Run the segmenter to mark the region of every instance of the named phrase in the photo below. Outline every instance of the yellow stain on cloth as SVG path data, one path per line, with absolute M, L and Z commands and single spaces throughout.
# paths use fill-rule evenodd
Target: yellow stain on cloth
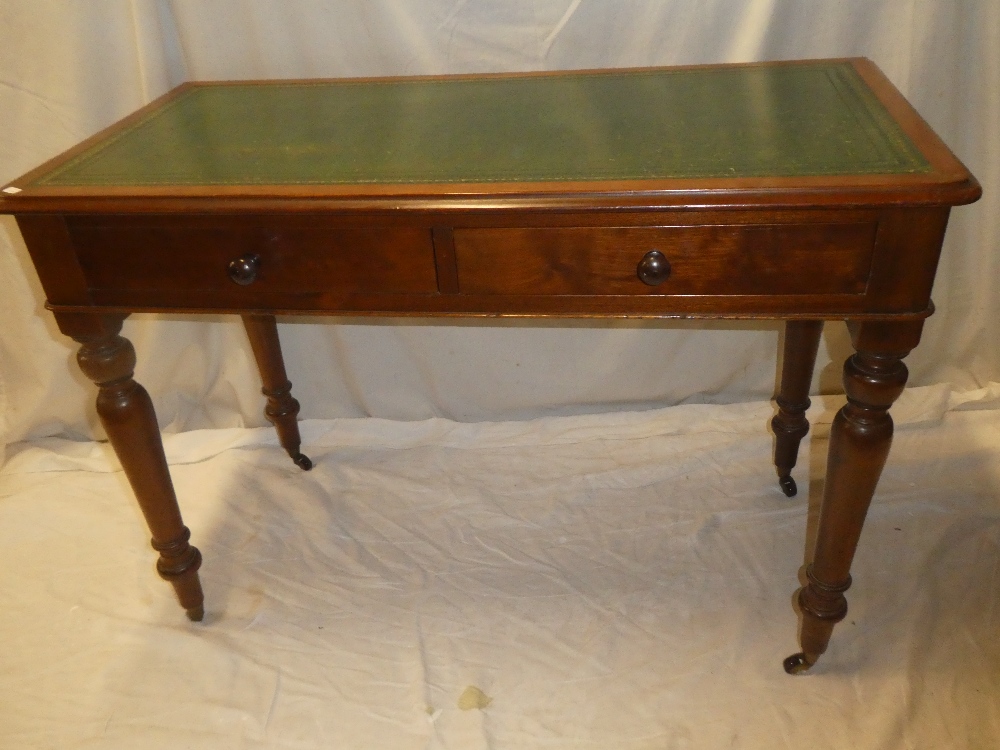
M 493 699 L 488 696 L 480 689 L 474 686 L 468 686 L 459 697 L 457 704 L 458 708 L 464 711 L 476 709 L 484 709 L 491 705 Z

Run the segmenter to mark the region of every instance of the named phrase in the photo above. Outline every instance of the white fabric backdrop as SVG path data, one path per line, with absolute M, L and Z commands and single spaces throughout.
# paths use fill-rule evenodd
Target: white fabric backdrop
M 797 470 L 799 498 L 781 496 L 768 458 L 776 325 L 723 323 L 578 325 L 292 324 L 281 326 L 290 373 L 306 417 L 357 416 L 474 420 L 633 409 L 698 399 L 745 403 L 463 425 L 442 419 L 406 424 L 377 419 L 309 421 L 302 428 L 316 469 L 302 474 L 277 447 L 273 429 L 191 429 L 262 423 L 256 377 L 239 324 L 136 316 L 126 325 L 140 355 L 138 377 L 151 391 L 168 434 L 165 445 L 186 520 L 205 556 L 206 623 L 189 624 L 154 571 L 142 519 L 108 447 L 78 440 L 96 433 L 92 389 L 72 363 L 74 349 L 54 328 L 13 221 L 0 218 L 0 436 L 9 460 L 0 469 L 0 746 L 71 748 L 589 748 L 635 750 L 714 748 L 991 748 L 1000 732 L 1000 481 L 1000 383 L 1000 357 L 994 328 L 1000 173 L 1000 3 L 902 0 L 535 0 L 426 0 L 341 3 L 214 0 L 0 0 L 0 181 L 14 177 L 185 79 L 520 70 L 862 55 L 875 59 L 981 180 L 987 197 L 954 213 L 925 340 L 909 361 L 914 385 L 895 407 L 898 435 L 855 561 L 850 616 L 836 629 L 830 650 L 809 677 L 788 678 L 779 661 L 796 647 L 791 595 L 816 518 L 829 422 L 843 397 L 816 398 Z M 837 390 L 847 343 L 841 326 L 829 327 L 817 378 L 823 391 Z
M 995 288 L 1000 201 L 1000 4 L 993 0 L 959 2 L 904 0 L 519 0 L 434 0 L 349 3 L 248 0 L 3 0 L 0 4 L 0 181 L 13 178 L 184 80 L 467 72 L 652 65 L 854 55 L 872 57 L 983 182 L 986 198 L 954 212 L 934 296 L 940 311 L 927 324 L 923 345 L 909 358 L 913 384 L 944 383 L 970 389 L 1000 378 L 1000 350 L 992 323 L 1000 309 Z M 461 325 L 374 323 L 336 325 L 311 321 L 281 326 L 289 372 L 306 418 L 375 415 L 402 420 L 441 416 L 465 421 L 651 407 L 687 401 L 730 402 L 768 397 L 773 389 L 778 325 L 639 323 L 602 326 L 513 324 Z M 0 275 L 0 444 L 52 434 L 100 435 L 93 412 L 91 387 L 72 365 L 73 347 L 54 328 L 13 220 L 0 218 Z M 263 424 L 257 379 L 242 331 L 232 318 L 209 325 L 167 317 L 134 316 L 125 326 L 139 353 L 138 377 L 152 393 L 161 423 L 168 430 Z M 829 325 L 816 377 L 824 393 L 840 390 L 840 363 L 850 350 L 842 325 Z

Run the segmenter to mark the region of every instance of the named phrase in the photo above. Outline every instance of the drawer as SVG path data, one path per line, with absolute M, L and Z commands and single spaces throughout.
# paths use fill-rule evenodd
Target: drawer
M 79 218 L 68 219 L 71 237 L 89 286 L 95 290 L 218 292 L 226 299 L 268 299 L 270 295 L 375 293 L 379 294 L 432 293 L 438 290 L 430 229 L 392 226 L 332 226 L 317 217 L 186 217 L 183 221 L 170 217 Z M 229 277 L 230 262 L 248 254 L 257 255 L 256 272 L 250 284 L 238 285 Z
M 506 295 L 771 295 L 794 294 L 864 294 L 871 269 L 877 223 L 819 223 L 797 224 L 629 227 L 456 228 L 454 236 L 459 288 L 463 294 Z M 663 282 L 652 286 L 640 280 L 636 269 L 645 256 L 657 249 L 669 264 L 669 274 Z

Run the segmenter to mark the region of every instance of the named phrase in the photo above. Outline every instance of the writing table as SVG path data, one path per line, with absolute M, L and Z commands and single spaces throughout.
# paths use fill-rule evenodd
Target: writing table
M 119 333 L 124 316 L 136 312 L 241 314 L 261 373 L 269 417 L 289 455 L 305 470 L 312 466 L 300 450 L 295 401 L 282 359 L 274 316 L 285 313 L 322 315 L 749 318 L 787 320 L 774 457 L 783 490 L 796 493 L 790 473 L 808 426 L 804 413 L 823 320 L 847 320 L 856 352 L 843 367 L 848 402 L 834 420 L 816 550 L 800 593 L 802 651 L 784 662 L 788 672 L 807 670 L 826 649 L 834 624 L 845 617 L 850 564 L 892 437 L 889 409 L 908 379 L 902 359 L 919 342 L 950 207 L 978 199 L 980 186 L 870 61 L 853 59 L 752 65 L 458 77 L 186 84 L 2 189 L 0 212 L 15 215 L 60 330 L 80 343 L 78 364 L 98 386 L 97 410 L 151 529 L 159 574 L 172 583 L 191 620 L 202 619 L 199 556 L 177 506 L 150 398 L 132 378 L 135 350 Z

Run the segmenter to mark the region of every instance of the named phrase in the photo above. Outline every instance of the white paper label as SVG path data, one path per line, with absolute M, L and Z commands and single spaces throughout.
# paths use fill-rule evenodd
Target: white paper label
M 13 186 L 9 186 L 11 187 L 4 188 L 2 192 L 9 194 L 15 194 L 21 192 L 21 189 Z

